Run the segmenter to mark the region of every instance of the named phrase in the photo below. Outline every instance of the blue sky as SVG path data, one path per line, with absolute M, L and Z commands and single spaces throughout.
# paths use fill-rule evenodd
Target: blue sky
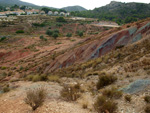
M 87 9 L 95 9 L 93 8 L 103 6 L 107 4 L 108 4 L 113 0 L 22 0 L 20 1 L 25 1 L 30 3 L 34 3 L 34 4 L 42 6 L 42 5 L 58 8 L 60 8 L 68 6 L 79 5 L 85 7 Z M 148 0 L 120 0 L 118 1 L 125 2 L 135 2 L 146 3 L 150 3 L 150 1 Z

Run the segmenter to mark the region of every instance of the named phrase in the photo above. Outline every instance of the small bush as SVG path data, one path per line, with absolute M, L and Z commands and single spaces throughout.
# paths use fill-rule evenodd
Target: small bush
M 83 31 L 77 31 L 77 35 L 81 37 L 83 36 Z
M 46 41 L 48 40 L 42 35 L 40 37 L 41 40 Z
M 27 95 L 25 99 L 25 103 L 31 106 L 33 111 L 34 110 L 35 110 L 43 104 L 47 95 L 46 90 L 43 88 L 38 88 L 36 89 L 31 89 L 26 92 L 26 96 Z
M 66 37 L 72 37 L 72 33 L 68 33 L 67 32 Z
M 94 106 L 95 110 L 99 113 L 108 113 L 106 112 L 110 113 L 114 113 L 116 111 L 117 107 L 117 103 L 116 103 L 112 100 L 111 100 L 104 96 L 99 96 L 94 104 Z
M 0 37 L 0 42 L 4 41 L 5 39 L 6 41 L 6 37 L 4 36 L 2 37 Z
M 150 96 L 146 95 L 144 98 L 145 102 L 150 103 Z
M 3 89 L 4 94 L 5 93 L 10 91 L 9 85 L 5 86 Z
M 130 102 L 131 102 L 131 95 L 127 95 L 123 98 L 125 98 L 125 101 Z
M 53 34 L 53 30 L 52 32 L 49 28 L 46 32 L 47 35 L 52 36 Z
M 0 68 L 2 69 L 0 70 L 4 70 L 8 68 L 4 66 Z
M 107 89 L 103 91 L 103 95 L 109 97 L 107 98 L 111 98 L 118 99 L 122 97 L 122 91 L 118 91 L 116 88 L 110 88 L 112 89 Z
M 58 82 L 60 77 L 55 75 L 53 76 L 54 75 L 50 75 L 48 78 L 49 81 Z
M 102 75 L 99 77 L 99 80 L 97 84 L 97 89 L 100 89 L 104 87 L 105 86 L 109 85 L 113 83 L 117 80 L 117 77 L 116 77 L 112 75 L 104 75 L 106 74 Z
M 73 86 L 66 86 L 68 85 L 64 86 L 64 87 L 61 92 L 61 94 L 62 98 L 68 101 L 76 101 L 80 96 L 80 86 L 81 85 L 77 84 Z
M 32 79 L 33 82 L 41 81 L 42 79 L 40 75 L 34 75 Z
M 56 17 L 56 22 L 68 22 L 62 17 L 58 17 L 57 19 Z
M 150 104 L 146 105 L 145 109 L 145 113 L 150 113 Z
M 19 30 L 15 32 L 18 33 L 16 34 L 23 33 L 25 32 L 23 30 Z
M 53 32 L 59 34 L 59 30 L 58 29 L 54 29 L 56 30 L 53 30 Z
M 51 36 L 55 39 L 59 36 L 58 33 L 55 33 Z
M 87 103 L 85 103 L 82 105 L 83 109 L 87 109 L 88 107 Z
M 40 81 L 46 81 L 47 80 L 47 76 L 45 75 L 29 75 L 24 79 L 35 82 Z

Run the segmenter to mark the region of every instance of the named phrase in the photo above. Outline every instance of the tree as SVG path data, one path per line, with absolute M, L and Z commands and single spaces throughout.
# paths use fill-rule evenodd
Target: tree
M 43 7 L 45 8 L 40 9 L 43 11 L 47 14 L 51 9 L 49 8 Z
M 58 33 L 55 33 L 51 36 L 55 39 L 59 36 Z

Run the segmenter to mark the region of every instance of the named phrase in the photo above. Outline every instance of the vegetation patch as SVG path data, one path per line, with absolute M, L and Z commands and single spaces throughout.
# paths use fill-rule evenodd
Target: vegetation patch
M 25 103 L 29 105 L 31 107 L 33 111 L 37 109 L 38 107 L 42 106 L 46 98 L 47 94 L 47 93 L 45 89 L 40 87 L 41 88 L 29 89 L 26 93 Z
M 99 77 L 99 79 L 97 85 L 97 89 L 100 89 L 104 87 L 105 86 L 107 86 L 113 83 L 117 80 L 117 77 L 116 77 L 112 75 L 107 75 L 104 73 L 102 73 Z

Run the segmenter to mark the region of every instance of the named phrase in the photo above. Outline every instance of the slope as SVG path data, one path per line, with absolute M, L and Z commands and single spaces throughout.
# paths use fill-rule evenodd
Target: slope
M 135 21 L 139 19 L 143 19 L 150 16 L 150 4 L 140 3 L 133 3 L 135 2 L 129 3 L 125 3 L 112 1 L 111 3 L 107 5 L 102 7 L 96 8 L 94 10 L 90 10 L 81 12 L 73 12 L 72 15 L 77 16 L 87 17 L 94 18 L 99 18 L 101 20 L 111 20 L 115 21 L 120 24 L 121 23 L 129 23 Z
M 84 11 L 88 10 L 80 6 L 70 6 L 66 7 L 60 8 L 70 12 L 73 11 Z
M 45 73 L 53 71 L 59 68 L 69 67 L 70 66 L 78 63 L 85 62 L 89 60 L 97 58 L 102 56 L 117 48 L 120 48 L 134 43 L 140 40 L 149 34 L 150 24 L 149 19 L 145 21 L 141 21 L 130 25 L 131 27 L 128 25 L 121 27 L 123 28 L 118 28 L 107 31 L 98 35 L 96 39 L 87 39 L 87 43 L 86 40 L 81 46 L 77 47 L 72 50 L 68 51 L 62 55 L 59 56 L 53 61 L 47 67 L 43 68 Z M 89 41 L 90 40 L 92 41 Z

